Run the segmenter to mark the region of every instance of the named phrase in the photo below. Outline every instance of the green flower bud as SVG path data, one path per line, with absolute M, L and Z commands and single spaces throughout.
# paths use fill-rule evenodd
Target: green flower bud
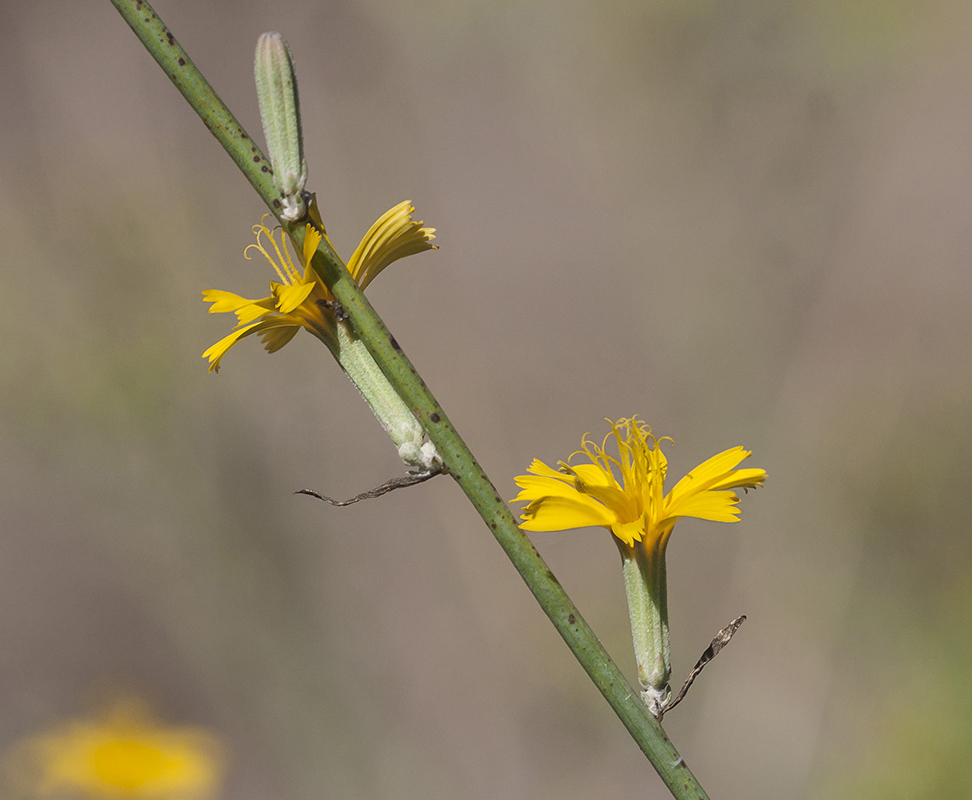
M 307 176 L 307 167 L 304 159 L 297 80 L 290 50 L 282 36 L 276 32 L 266 32 L 259 37 L 256 48 L 254 71 L 262 123 L 273 171 L 274 185 L 280 194 L 283 207 L 281 217 L 294 222 L 305 216 L 307 209 L 304 192 Z

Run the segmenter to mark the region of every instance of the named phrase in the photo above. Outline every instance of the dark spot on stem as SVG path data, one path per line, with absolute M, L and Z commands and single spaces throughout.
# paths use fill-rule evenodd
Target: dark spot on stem
M 576 621 L 575 616 L 573 613 L 569 614 L 568 619 L 569 624 L 574 625 Z
M 268 167 L 264 165 L 265 166 L 261 167 L 261 171 L 265 173 L 269 172 L 269 171 Z
M 180 57 L 178 60 L 178 64 L 181 66 L 185 66 L 185 62 L 186 63 L 184 59 Z
M 390 343 L 393 348 L 394 349 L 399 352 L 401 351 L 401 348 L 394 336 L 390 336 Z
M 274 199 L 272 203 L 273 207 L 278 209 L 281 207 L 281 203 L 278 199 Z
M 255 163 L 259 163 L 261 160 L 262 159 L 258 156 L 254 156 L 253 159 L 253 160 Z
M 166 37 L 170 45 L 174 45 L 174 37 L 172 33 L 168 31 L 166 31 Z
M 438 423 L 442 420 L 441 419 L 440 415 L 438 413 L 434 413 L 428 418 L 434 423 Z
M 497 525 L 494 521 L 494 523 L 491 523 L 490 526 L 492 530 L 496 530 L 497 529 Z

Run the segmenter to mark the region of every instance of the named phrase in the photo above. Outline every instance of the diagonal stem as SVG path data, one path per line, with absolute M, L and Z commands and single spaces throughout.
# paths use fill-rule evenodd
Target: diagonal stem
M 512 514 L 402 350 L 351 277 L 343 263 L 324 238 L 311 262 L 347 314 L 351 325 L 406 404 L 414 411 L 449 471 L 479 513 L 581 665 L 639 745 L 675 798 L 682 800 L 708 798 L 656 720 L 649 713 L 525 534 L 520 530 Z M 226 150 L 301 250 L 304 226 L 280 220 L 281 203 L 269 176 L 269 164 L 146 0 L 110 0 L 130 27 Z

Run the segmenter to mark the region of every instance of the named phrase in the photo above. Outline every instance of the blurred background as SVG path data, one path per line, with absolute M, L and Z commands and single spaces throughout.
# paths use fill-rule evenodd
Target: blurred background
M 156 9 L 248 131 L 262 143 L 251 64 L 258 34 L 280 29 L 297 58 L 310 182 L 335 245 L 346 258 L 379 214 L 410 197 L 442 248 L 395 264 L 368 294 L 505 497 L 534 456 L 551 464 L 607 430 L 603 418 L 638 414 L 676 443 L 668 450 L 673 478 L 727 447 L 745 445 L 771 477 L 764 489 L 744 497 L 738 526 L 683 520 L 668 551 L 675 681 L 679 683 L 718 629 L 743 612 L 750 619 L 665 726 L 713 798 L 940 798 L 972 795 L 972 491 L 972 224 L 972 6 L 960 0 L 610 0 L 605 3 L 307 0 L 158 0 Z M 233 349 L 216 377 L 199 356 L 231 328 L 226 316 L 208 317 L 199 292 L 211 287 L 262 297 L 271 273 L 242 255 L 265 208 L 109 3 L 0 2 L 0 234 L 3 245 L 0 384 L 0 751 L 89 711 L 119 686 L 145 697 L 165 724 L 208 729 L 228 753 L 223 798 L 601 798 L 666 796 L 660 781 L 573 658 L 457 487 L 446 478 L 342 510 L 291 493 L 303 487 L 350 497 L 404 471 L 390 443 L 324 348 L 305 333 L 271 357 L 252 339 Z M 626 674 L 634 673 L 617 551 L 602 529 L 531 536 Z

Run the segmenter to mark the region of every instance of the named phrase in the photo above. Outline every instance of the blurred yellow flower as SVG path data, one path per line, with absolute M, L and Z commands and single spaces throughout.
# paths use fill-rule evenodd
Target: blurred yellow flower
M 667 495 L 663 494 L 667 468 L 667 460 L 649 426 L 634 417 L 614 422 L 607 420 L 612 429 L 600 447 L 583 436 L 581 449 L 572 454 L 586 456 L 592 463 L 573 466 L 560 461 L 558 471 L 535 459 L 528 470 L 529 474 L 514 479 L 522 491 L 513 501 L 529 503 L 521 512 L 522 529 L 529 531 L 552 531 L 591 526 L 604 526 L 629 547 L 642 540 L 649 549 L 664 545 L 679 517 L 691 517 L 724 522 L 738 522 L 738 496 L 730 490 L 736 488 L 755 488 L 763 483 L 767 473 L 761 469 L 734 469 L 751 452 L 737 446 L 707 460 L 683 477 Z M 618 450 L 618 458 L 607 454 L 608 440 L 613 436 Z M 616 481 L 614 467 L 620 472 L 623 483 Z
M 262 222 L 252 228 L 258 242 L 245 248 L 246 258 L 250 248 L 256 248 L 271 264 L 279 279 L 271 282 L 271 296 L 256 300 L 249 300 L 233 293 L 220 290 L 203 291 L 204 301 L 212 303 L 209 313 L 235 312 L 238 322 L 235 331 L 205 351 L 202 357 L 210 359 L 209 370 L 218 372 L 221 358 L 238 340 L 259 333 L 267 351 L 274 352 L 282 348 L 303 328 L 319 338 L 334 351 L 337 347 L 333 298 L 310 263 L 325 230 L 314 200 L 309 213 L 319 229 L 307 223 L 302 255 L 299 260 L 303 273 L 298 269 L 287 248 L 285 233 L 278 227 L 272 231 Z M 398 259 L 437 247 L 431 243 L 435 229 L 422 227 L 423 223 L 412 221 L 411 213 L 415 210 L 409 201 L 404 201 L 383 214 L 368 231 L 347 264 L 347 268 L 362 290 L 386 267 Z
M 92 800 L 206 800 L 215 797 L 222 780 L 223 752 L 218 739 L 204 729 L 192 727 L 165 727 L 153 718 L 145 703 L 135 697 L 124 697 L 113 702 L 103 714 L 93 718 L 69 720 L 46 732 L 19 742 L 5 760 L 5 770 L 12 790 L 28 797 L 80 797 Z

